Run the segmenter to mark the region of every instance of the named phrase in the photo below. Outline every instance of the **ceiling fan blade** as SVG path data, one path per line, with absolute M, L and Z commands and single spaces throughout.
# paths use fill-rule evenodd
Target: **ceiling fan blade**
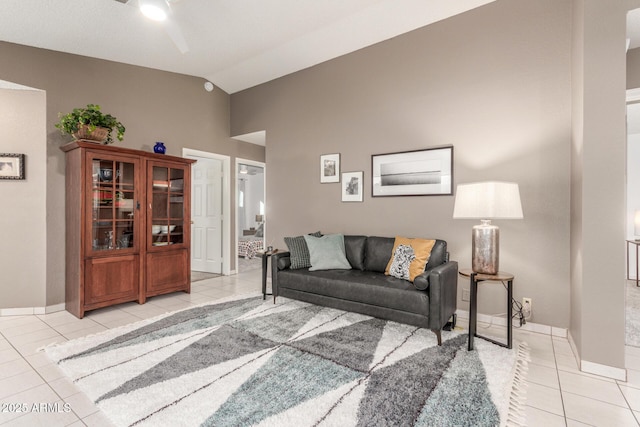
M 164 29 L 181 53 L 185 53 L 189 51 L 189 47 L 183 34 L 178 24 L 176 24 L 174 20 L 170 18 L 167 21 L 163 22 Z

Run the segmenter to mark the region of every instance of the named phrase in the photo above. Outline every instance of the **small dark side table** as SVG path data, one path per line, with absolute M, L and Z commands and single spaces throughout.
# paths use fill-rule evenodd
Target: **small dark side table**
M 502 272 L 492 275 L 476 273 L 469 269 L 463 269 L 458 272 L 462 276 L 470 278 L 470 294 L 469 327 L 468 350 L 473 350 L 473 341 L 475 336 L 491 342 L 497 345 L 511 349 L 512 347 L 512 309 L 513 281 L 514 277 L 511 273 Z M 478 283 L 485 281 L 507 282 L 507 344 L 476 334 L 477 325 L 477 301 Z
M 266 290 L 267 279 L 268 265 L 268 261 L 270 257 L 274 254 L 278 253 L 279 249 L 275 249 L 271 251 L 260 251 L 256 253 L 262 258 L 262 286 L 263 300 L 266 300 L 266 295 L 272 295 L 272 293 L 267 293 Z

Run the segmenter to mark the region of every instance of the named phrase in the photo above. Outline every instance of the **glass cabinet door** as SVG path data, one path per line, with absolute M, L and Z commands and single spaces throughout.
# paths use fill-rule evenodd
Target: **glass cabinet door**
M 150 189 L 151 199 L 150 206 L 151 210 L 148 222 L 150 240 L 148 245 L 155 247 L 171 245 L 184 244 L 185 210 L 185 202 L 184 183 L 185 169 L 181 167 L 165 166 L 158 164 L 150 164 L 150 171 L 151 183 Z
M 90 247 L 92 252 L 117 251 L 133 251 L 137 246 L 135 231 L 137 218 L 136 213 L 138 206 L 136 175 L 138 167 L 137 159 L 125 160 L 94 155 L 90 157 L 91 191 L 89 199 L 91 215 L 90 229 Z

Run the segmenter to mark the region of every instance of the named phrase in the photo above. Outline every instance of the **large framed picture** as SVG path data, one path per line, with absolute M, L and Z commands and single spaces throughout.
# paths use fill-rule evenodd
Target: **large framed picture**
M 372 155 L 372 197 L 397 196 L 446 195 L 453 195 L 453 146 L 447 146 L 421 150 Z
M 362 170 L 357 172 L 346 172 L 342 174 L 342 202 L 363 202 L 363 174 Z
M 25 154 L 0 153 L 0 179 L 21 180 L 25 180 Z
M 320 166 L 321 178 L 321 183 L 335 183 L 340 182 L 340 154 L 327 154 L 321 156 Z

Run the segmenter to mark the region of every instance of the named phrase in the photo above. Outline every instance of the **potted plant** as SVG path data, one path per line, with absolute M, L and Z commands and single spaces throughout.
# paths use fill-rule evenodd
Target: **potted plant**
M 113 143 L 112 131 L 116 129 L 116 137 L 121 142 L 126 128 L 112 115 L 102 113 L 99 105 L 89 104 L 84 108 L 75 108 L 72 112 L 65 114 L 59 113 L 60 120 L 55 126 L 64 134 L 71 134 L 76 140 L 83 139 L 101 142 L 105 144 Z

